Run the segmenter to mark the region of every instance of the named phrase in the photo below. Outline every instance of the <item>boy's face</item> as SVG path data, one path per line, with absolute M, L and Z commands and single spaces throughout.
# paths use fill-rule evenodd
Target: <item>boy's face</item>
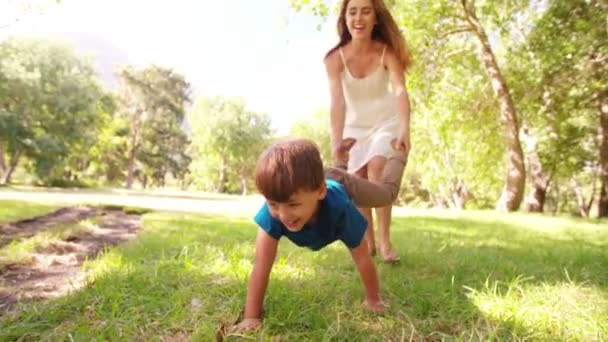
M 278 202 L 267 200 L 270 212 L 271 215 L 282 222 L 288 230 L 295 232 L 300 231 L 304 226 L 307 223 L 314 219 L 317 213 L 319 201 L 325 198 L 326 192 L 326 184 L 324 183 L 319 189 L 310 191 L 308 190 L 300 190 L 293 194 L 292 195 L 287 202 Z

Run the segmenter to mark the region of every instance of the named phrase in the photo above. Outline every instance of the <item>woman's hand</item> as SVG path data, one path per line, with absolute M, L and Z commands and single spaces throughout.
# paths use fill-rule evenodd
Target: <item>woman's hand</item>
M 395 142 L 395 149 L 405 152 L 406 156 L 410 154 L 409 153 L 411 148 L 410 134 L 410 130 L 409 127 L 406 127 L 402 126 L 399 130 L 397 138 Z
M 332 150 L 332 157 L 335 162 L 341 163 L 345 165 L 348 163 L 349 155 L 348 155 L 350 150 L 356 142 L 356 139 L 352 138 L 346 138 L 337 143 L 333 145 Z

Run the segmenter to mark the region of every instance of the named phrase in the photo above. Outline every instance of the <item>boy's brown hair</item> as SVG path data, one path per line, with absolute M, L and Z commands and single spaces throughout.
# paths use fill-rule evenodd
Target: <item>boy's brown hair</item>
M 255 173 L 255 180 L 257 189 L 267 199 L 278 202 L 287 202 L 291 196 L 299 190 L 312 191 L 318 189 L 323 185 L 324 179 L 323 165 L 318 147 L 315 143 L 305 139 L 294 139 L 276 143 L 263 152 L 257 163 Z

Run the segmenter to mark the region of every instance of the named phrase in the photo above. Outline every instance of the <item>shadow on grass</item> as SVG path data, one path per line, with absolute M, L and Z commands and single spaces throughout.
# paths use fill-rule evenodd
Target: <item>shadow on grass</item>
M 262 339 L 280 337 L 289 340 L 352 340 L 467 339 L 496 339 L 525 338 L 528 331 L 517 322 L 491 321 L 472 302 L 465 287 L 482 290 L 489 280 L 507 282 L 519 276 L 531 277 L 529 284 L 555 284 L 567 281 L 596 285 L 608 294 L 607 251 L 601 243 L 597 245 L 588 239 L 568 240 L 534 232 L 506 223 L 491 223 L 462 218 L 454 219 L 421 216 L 395 219 L 392 241 L 399 247 L 404 261 L 396 266 L 378 264 L 383 294 L 390 308 L 383 316 L 371 315 L 360 309 L 363 289 L 349 254 L 341 244 L 337 243 L 317 253 L 295 247 L 285 240 L 281 242 L 266 298 L 265 327 L 255 335 Z M 20 314 L 0 319 L 0 339 L 39 339 L 47 337 L 79 340 L 92 338 L 111 339 L 191 338 L 195 340 L 212 340 L 219 325 L 233 323 L 244 304 L 247 282 L 254 254 L 255 225 L 249 220 L 218 216 L 151 214 L 144 217 L 144 231 L 139 239 L 125 246 L 107 252 L 100 260 L 89 265 L 97 276 L 89 287 L 70 296 L 24 309 Z
M 463 321 L 474 322 L 480 316 L 491 321 L 476 307 L 471 312 L 471 291 L 491 291 L 494 285 L 497 297 L 504 296 L 513 284 L 527 288 L 561 287 L 567 283 L 594 289 L 604 301 L 608 303 L 608 234 L 605 226 L 597 224 L 594 230 L 585 232 L 571 225 L 563 229 L 554 229 L 550 226 L 530 227 L 508 222 L 498 218 L 492 222 L 470 218 L 442 218 L 421 216 L 395 218 L 393 243 L 399 246 L 405 263 L 399 271 L 401 276 L 390 276 L 396 270 L 380 269 L 386 287 L 391 288 L 400 280 L 411 283 L 408 287 L 410 301 L 403 301 L 404 306 L 415 302 L 412 314 L 421 320 L 430 317 L 438 317 L 440 321 L 454 321 L 448 328 L 441 325 L 429 326 L 426 332 L 437 331 L 451 335 L 461 335 L 452 327 L 463 327 Z M 527 327 L 522 326 L 521 321 L 493 321 L 495 331 L 489 337 L 506 338 L 534 336 L 536 332 Z M 601 328 L 605 335 L 608 331 L 608 325 Z M 553 338 L 562 338 L 557 331 Z M 603 312 L 608 315 L 608 309 L 604 307 Z M 487 334 L 478 339 L 488 339 Z M 555 221 L 547 220 L 548 225 Z
M 552 233 L 548 227 L 542 227 L 545 232 L 535 231 L 528 228 L 503 222 L 487 222 L 462 218 L 440 218 L 419 216 L 419 217 L 396 218 L 395 222 L 399 230 L 395 235 L 395 242 L 406 253 L 405 258 L 413 269 L 418 269 L 416 262 L 422 262 L 438 273 L 457 274 L 462 279 L 476 279 L 484 281 L 488 275 L 497 280 L 511 279 L 521 274 L 534 277 L 533 282 L 560 282 L 564 280 L 567 272 L 571 280 L 579 282 L 586 282 L 603 287 L 608 286 L 608 248 L 608 231 L 598 224 L 598 232 L 585 235 L 573 230 L 565 232 L 556 231 Z

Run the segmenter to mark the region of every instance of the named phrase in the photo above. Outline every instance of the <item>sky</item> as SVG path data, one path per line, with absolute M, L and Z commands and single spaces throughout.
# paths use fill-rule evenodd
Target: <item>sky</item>
M 58 5 L 49 0 L 37 0 L 50 3 L 41 12 L 28 15 L 15 24 L 7 7 L 6 0 L 0 1 L 0 40 L 13 35 L 32 35 L 55 36 L 65 33 L 76 33 L 103 39 L 122 51 L 131 64 L 140 65 L 154 63 L 173 68 L 184 75 L 191 84 L 195 95 L 212 96 L 233 96 L 243 98 L 251 110 L 269 113 L 274 128 L 285 134 L 295 119 L 307 116 L 318 110 L 329 106 L 329 93 L 322 59 L 326 51 L 337 42 L 334 18 L 329 18 L 319 31 L 316 27 L 323 21 L 309 14 L 293 13 L 287 0 L 64 0 Z M 35 3 L 36 0 L 20 0 Z

